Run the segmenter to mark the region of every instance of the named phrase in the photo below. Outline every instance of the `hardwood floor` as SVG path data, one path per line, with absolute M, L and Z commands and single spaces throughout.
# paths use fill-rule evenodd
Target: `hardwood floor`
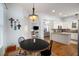
M 53 57 L 54 56 L 77 56 L 77 45 L 70 43 L 72 44 L 67 45 L 63 44 L 53 41 L 52 48 Z M 18 53 L 19 49 L 16 50 L 16 51 L 9 53 L 4 53 L 7 54 L 9 56 L 14 56 Z M 49 41 L 49 37 L 45 37 L 45 40 Z
M 77 51 L 78 49 L 76 44 L 74 44 L 70 43 L 69 45 L 63 44 L 53 41 L 52 48 L 52 53 L 57 56 L 77 56 Z M 45 37 L 45 40 L 49 40 L 50 38 L 49 37 Z
M 52 49 L 53 53 L 54 53 L 58 56 L 77 56 L 77 45 L 72 44 L 68 45 L 60 44 L 62 43 L 53 42 L 53 48 Z

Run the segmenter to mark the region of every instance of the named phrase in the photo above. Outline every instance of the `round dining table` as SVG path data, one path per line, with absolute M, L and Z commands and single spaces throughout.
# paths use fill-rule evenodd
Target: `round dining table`
M 27 39 L 20 42 L 20 47 L 25 50 L 31 53 L 33 54 L 31 55 L 36 55 L 36 52 L 40 52 L 45 50 L 48 49 L 49 45 L 50 44 L 46 41 L 41 39 L 35 38 L 37 39 Z

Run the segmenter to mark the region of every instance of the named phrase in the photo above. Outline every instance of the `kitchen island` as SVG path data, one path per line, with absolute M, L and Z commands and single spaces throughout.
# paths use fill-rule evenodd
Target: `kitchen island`
M 71 33 L 63 32 L 54 32 L 50 33 L 51 35 L 51 39 L 54 41 L 65 44 L 69 44 L 71 39 Z

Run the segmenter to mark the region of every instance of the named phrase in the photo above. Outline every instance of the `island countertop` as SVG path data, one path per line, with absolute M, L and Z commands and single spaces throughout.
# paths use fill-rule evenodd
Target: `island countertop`
M 52 34 L 56 34 L 65 35 L 70 35 L 72 33 L 64 32 L 52 32 Z

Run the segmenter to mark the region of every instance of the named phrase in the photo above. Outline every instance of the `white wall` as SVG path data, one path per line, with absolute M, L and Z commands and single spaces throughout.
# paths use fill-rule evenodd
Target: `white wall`
M 3 6 L 4 5 L 0 4 L 0 48 L 3 44 L 3 15 L 4 17 L 3 12 Z
M 12 4 L 8 6 L 7 13 L 7 22 L 6 20 L 7 26 L 6 25 L 7 29 L 7 45 L 11 45 L 16 44 L 18 47 L 18 39 L 20 36 L 24 36 L 26 39 L 31 38 L 31 34 L 32 26 L 37 25 L 39 26 L 39 37 L 42 39 L 44 39 L 44 32 L 43 25 L 42 21 L 44 17 L 40 14 L 38 14 L 39 16 L 39 18 L 36 24 L 35 22 L 34 24 L 27 18 L 29 14 L 30 13 L 26 12 L 27 8 L 26 11 L 23 7 L 16 4 Z M 21 30 L 15 30 L 10 27 L 10 23 L 9 20 L 11 17 L 15 19 L 18 19 L 20 21 L 22 26 Z M 26 27 L 27 27 L 27 28 L 26 29 Z M 27 31 L 26 32 L 26 30 L 27 30 Z
M 26 39 L 31 38 L 31 36 L 32 26 L 36 25 L 39 26 L 39 38 L 44 39 L 44 32 L 43 25 L 42 21 L 44 17 L 43 18 L 41 14 L 37 14 L 39 15 L 39 19 L 38 19 L 37 23 L 33 23 L 27 18 L 29 14 L 30 13 L 26 12 L 27 8 L 26 11 L 23 7 L 16 4 L 11 4 L 13 5 L 9 5 L 7 11 L 7 35 L 8 33 L 7 38 L 7 45 L 11 45 L 16 44 L 18 47 L 18 39 L 20 36 L 24 36 Z M 10 23 L 8 19 L 12 18 L 11 17 L 15 19 L 18 19 L 20 21 L 21 25 L 22 25 L 21 30 L 15 30 L 10 27 Z M 26 29 L 26 27 L 27 27 L 27 28 Z M 27 30 L 27 31 L 26 32 L 26 30 Z
M 4 17 L 3 12 L 3 6 L 4 5 L 0 4 L 0 55 L 4 54 L 3 53 L 3 15 Z
M 63 24 L 65 29 L 66 28 L 73 30 L 78 30 L 78 20 L 76 16 L 69 16 L 71 17 L 67 17 L 62 20 L 64 20 Z M 71 39 L 78 40 L 78 33 L 71 33 Z M 72 28 L 72 21 L 74 24 L 75 22 L 77 27 L 76 28 Z
M 9 45 L 13 45 L 14 44 L 15 46 L 15 43 L 18 47 L 18 38 L 21 36 L 25 37 L 25 39 L 30 38 L 30 33 L 28 20 L 29 19 L 25 18 L 25 15 L 22 7 L 15 4 L 12 4 L 14 5 L 8 6 L 7 15 L 7 44 Z M 8 20 L 12 17 L 14 19 L 18 19 L 20 22 L 21 26 L 21 30 L 15 30 L 10 27 L 10 21 Z
M 0 43 L 1 41 L 0 46 L 0 55 L 4 55 L 6 46 L 7 46 L 6 41 L 7 37 L 6 39 L 6 25 L 5 27 L 6 23 L 6 9 L 4 4 L 0 4 L 0 25 L 2 29 L 1 31 L 0 29 L 1 32 L 0 33 L 3 33 L 1 34 L 0 35 Z
M 65 20 L 63 22 L 64 27 L 63 25 L 63 28 L 68 28 L 74 30 L 72 29 L 77 30 L 78 28 L 78 21 L 77 17 L 73 16 L 68 16 L 70 17 L 66 17 L 61 20 Z M 76 23 L 77 28 L 72 28 L 72 22 L 75 23 Z

